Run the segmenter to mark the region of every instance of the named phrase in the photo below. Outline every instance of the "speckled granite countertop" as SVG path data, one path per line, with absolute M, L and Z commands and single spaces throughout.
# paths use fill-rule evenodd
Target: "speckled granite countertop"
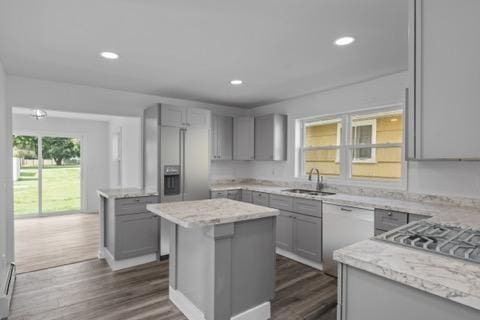
M 480 264 L 465 261 L 424 251 L 384 242 L 372 238 L 341 249 L 334 252 L 334 259 L 340 262 L 377 275 L 465 305 L 480 310 Z M 431 216 L 430 221 L 450 225 L 480 229 L 480 209 L 464 206 L 456 206 L 449 204 L 435 204 L 416 201 L 408 201 L 378 197 L 341 194 L 330 196 L 317 196 L 292 194 L 284 191 L 288 187 L 283 187 L 259 185 L 217 185 L 212 187 L 211 191 L 240 189 L 313 199 L 322 200 L 329 203 L 369 208 L 377 208 Z
M 227 199 L 211 199 L 207 200 L 190 201 L 166 203 L 152 204 L 147 205 L 147 209 L 157 215 L 181 226 L 186 228 L 190 228 L 208 226 L 264 218 L 278 215 L 279 211 L 275 209 Z
M 97 191 L 98 195 L 108 198 L 112 199 L 119 198 L 129 198 L 133 197 L 152 196 L 157 196 L 159 195 L 157 191 L 150 190 L 146 189 L 136 188 L 120 188 L 116 189 L 98 189 Z

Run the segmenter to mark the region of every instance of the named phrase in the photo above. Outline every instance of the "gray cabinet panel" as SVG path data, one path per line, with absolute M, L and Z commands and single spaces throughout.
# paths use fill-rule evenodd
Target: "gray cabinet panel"
M 322 201 L 316 200 L 302 199 L 298 198 L 294 198 L 293 201 L 293 211 L 295 212 L 313 216 L 320 217 L 322 216 Z
M 299 214 L 293 214 L 294 220 L 294 244 L 293 242 L 294 253 L 307 259 L 318 262 L 322 262 L 322 219 Z
M 269 195 L 268 193 L 258 192 L 252 192 L 252 202 L 255 204 L 265 206 L 269 206 Z
M 255 118 L 255 160 L 266 161 L 283 161 L 287 159 L 287 115 L 271 114 L 270 115 L 260 116 Z
M 242 190 L 242 201 L 245 202 L 252 203 L 253 199 L 252 198 L 252 191 L 246 190 Z
M 254 117 L 235 117 L 233 121 L 233 160 L 254 160 Z
M 116 236 L 115 259 L 122 259 L 134 257 L 157 252 L 158 248 L 158 218 L 152 214 L 148 213 L 138 214 L 116 216 Z
M 212 199 L 219 198 L 227 198 L 227 191 L 211 191 L 211 197 Z
M 228 190 L 227 193 L 227 198 L 230 199 L 240 201 L 242 196 L 241 191 L 242 190 Z
M 407 224 L 408 214 L 406 213 L 399 212 L 379 209 L 375 209 L 375 228 L 378 229 L 389 231 L 403 225 Z
M 158 203 L 158 196 L 153 196 L 149 197 L 137 197 L 131 198 L 115 199 L 115 210 L 116 208 L 115 214 L 118 215 L 130 214 L 147 212 L 146 205 L 150 203 Z
M 186 123 L 187 127 L 197 127 L 208 128 L 210 125 L 210 111 L 205 109 L 195 108 L 187 108 L 186 111 Z
M 413 319 L 458 320 L 476 320 L 480 319 L 480 311 L 460 304 L 393 281 L 346 265 L 342 265 L 342 271 L 339 281 L 339 320 L 398 320 Z
M 185 107 L 183 107 L 171 105 L 162 104 L 161 107 L 161 125 L 164 126 L 183 127 L 185 124 L 186 120 L 185 111 Z
M 211 160 L 232 160 L 233 156 L 233 117 L 218 115 L 212 115 L 212 155 Z
M 271 194 L 270 197 L 270 207 L 282 210 L 292 211 L 293 209 L 293 199 L 292 197 L 277 195 Z
M 479 117 L 480 85 L 478 52 L 480 48 L 480 39 L 477 34 L 480 27 L 480 0 L 458 0 L 453 6 L 451 0 L 410 0 L 409 60 L 410 80 L 408 99 L 408 155 L 415 159 L 480 159 L 480 145 L 477 138 L 480 134 Z
M 280 214 L 277 218 L 276 227 L 276 246 L 281 249 L 289 251 L 293 251 L 293 221 L 294 221 L 292 213 L 285 211 L 280 211 Z

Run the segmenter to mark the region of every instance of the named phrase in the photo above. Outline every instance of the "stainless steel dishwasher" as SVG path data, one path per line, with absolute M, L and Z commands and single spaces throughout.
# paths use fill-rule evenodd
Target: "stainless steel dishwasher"
M 374 236 L 374 210 L 331 204 L 323 202 L 323 207 L 323 260 L 324 272 L 333 276 L 337 276 L 337 264 L 333 259 L 333 251 L 360 241 L 368 239 Z

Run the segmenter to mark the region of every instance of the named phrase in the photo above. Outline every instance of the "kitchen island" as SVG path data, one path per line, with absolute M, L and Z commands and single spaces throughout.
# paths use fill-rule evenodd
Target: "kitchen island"
M 205 200 L 155 204 L 147 204 L 147 209 L 157 215 L 174 223 L 171 227 L 170 234 L 169 299 L 191 320 L 232 320 L 255 319 L 261 320 L 270 318 L 270 302 L 273 298 L 275 285 L 275 239 L 276 217 L 280 212 L 276 209 L 225 199 Z

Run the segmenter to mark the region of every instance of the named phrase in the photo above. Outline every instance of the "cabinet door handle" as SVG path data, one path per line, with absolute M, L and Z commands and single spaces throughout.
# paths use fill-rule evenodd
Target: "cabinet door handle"
M 348 209 L 348 208 L 341 207 L 341 211 L 352 212 L 352 209 Z
M 388 212 L 387 214 L 388 216 L 392 216 L 392 212 Z

